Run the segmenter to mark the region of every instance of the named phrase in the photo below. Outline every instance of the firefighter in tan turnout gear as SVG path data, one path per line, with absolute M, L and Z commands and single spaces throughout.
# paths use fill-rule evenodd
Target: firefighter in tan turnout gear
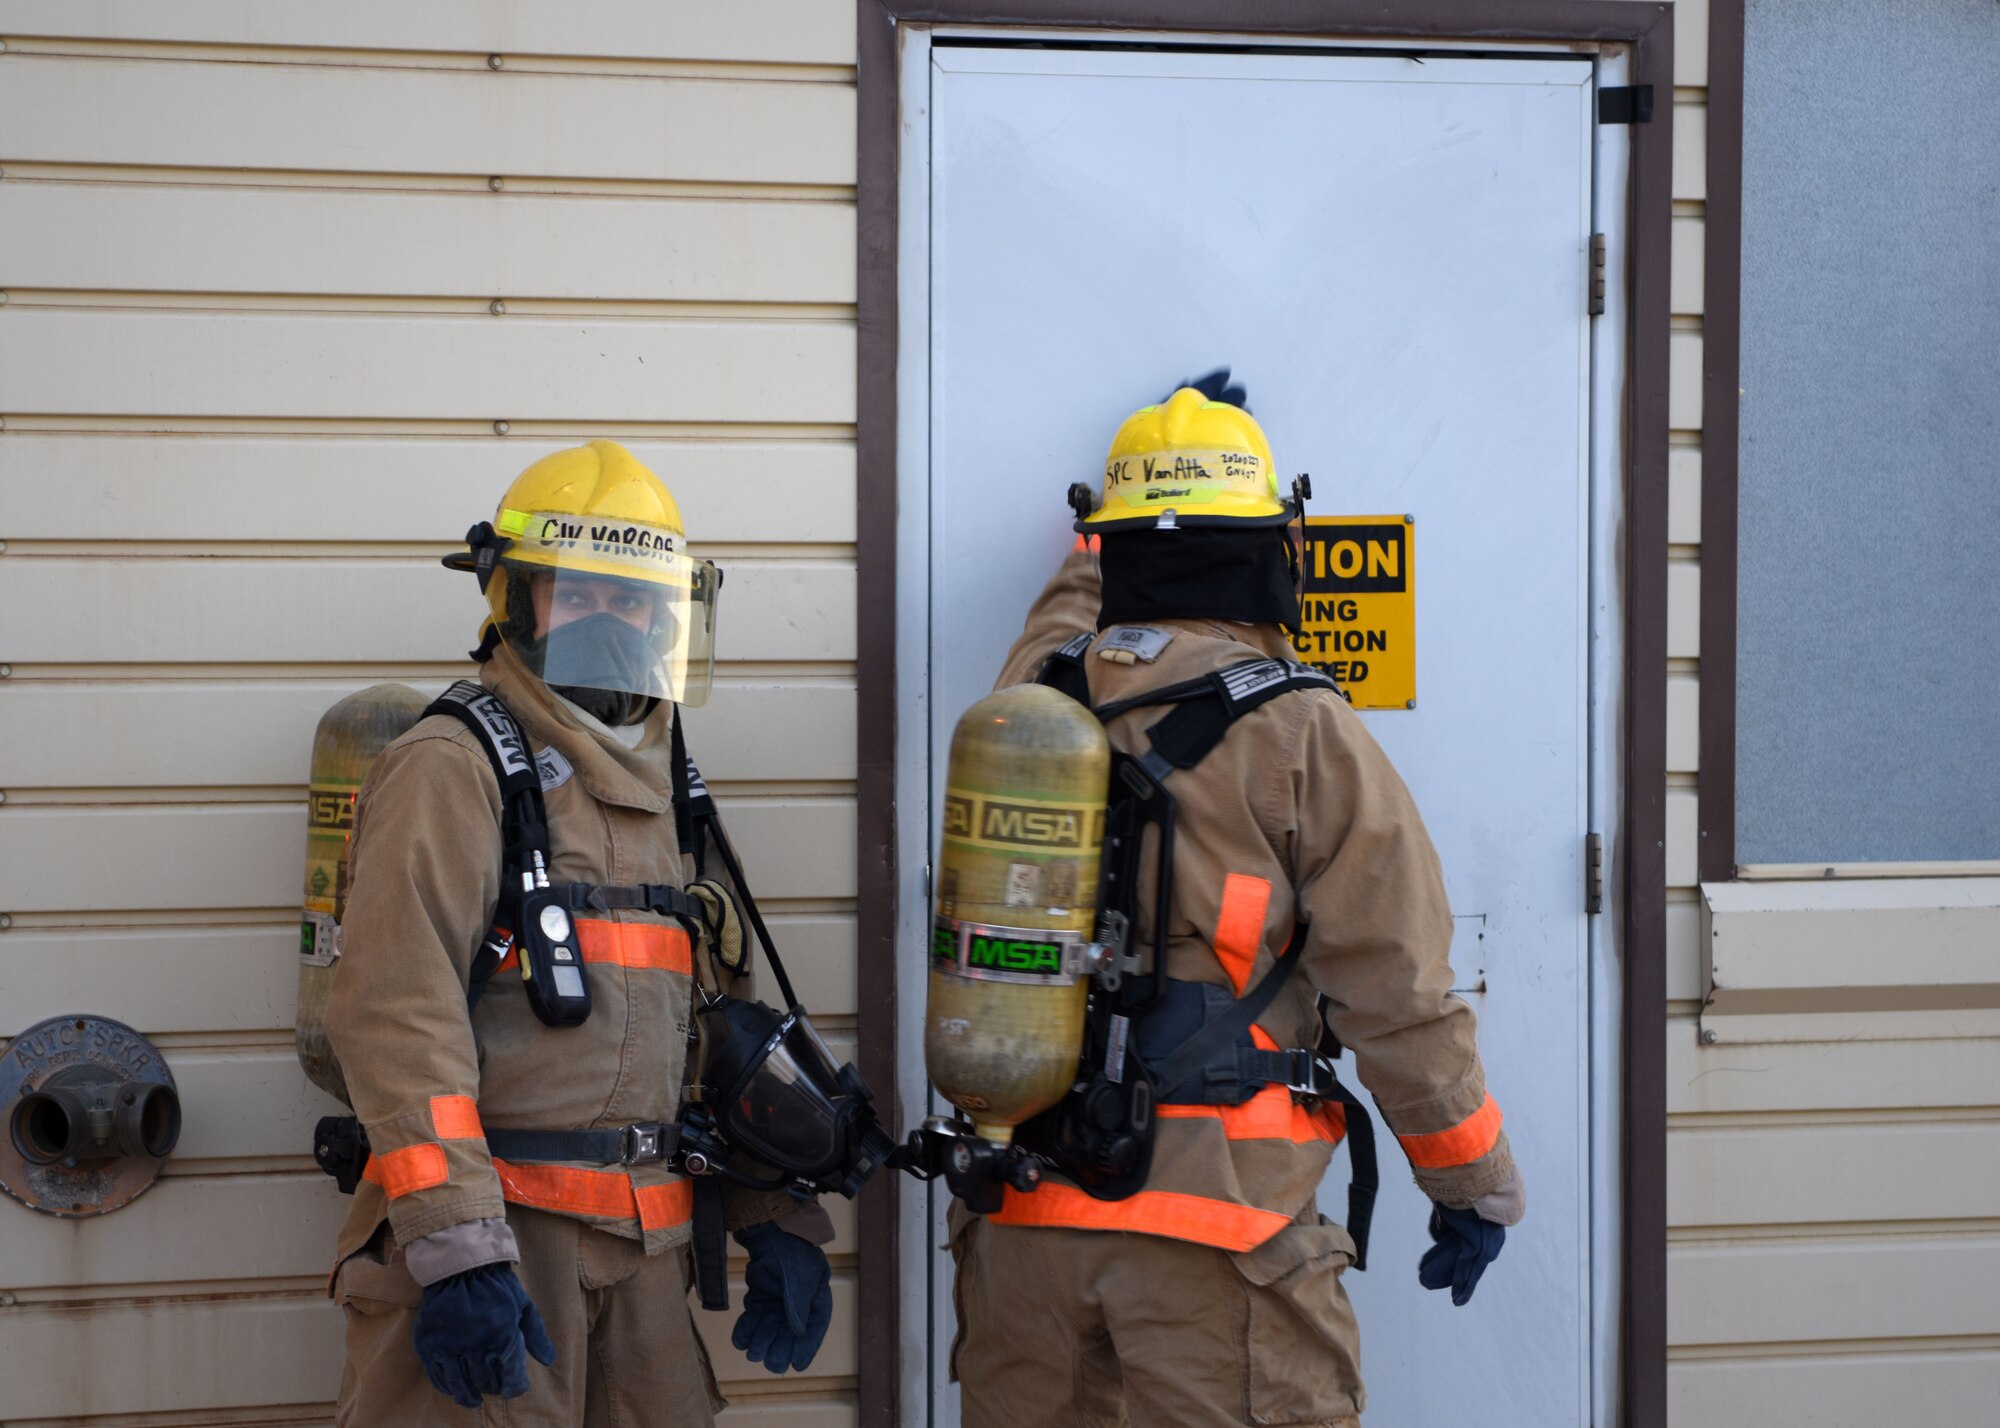
M 706 698 L 718 571 L 688 556 L 680 513 L 666 487 L 619 444 L 601 441 L 541 459 L 511 485 L 492 524 L 473 528 L 474 550 L 445 563 L 478 572 L 491 607 L 479 681 L 448 693 L 476 717 L 434 711 L 380 755 L 358 797 L 350 888 L 326 1024 L 368 1147 L 330 1285 L 348 1324 L 339 1422 L 372 1428 L 477 1422 L 708 1424 L 721 1401 L 692 1319 L 690 1242 L 700 1196 L 672 1161 L 699 1004 L 724 991 L 746 997 L 744 939 L 733 879 L 699 876 L 688 846 L 688 784 L 675 707 Z M 751 1251 L 750 1286 L 735 1342 L 775 1371 L 807 1364 L 831 1314 L 824 1211 L 777 1194 L 733 1188 L 716 1196 L 717 1215 Z M 499 771 L 511 757 L 533 772 L 546 824 L 532 828 Z
M 1104 1199 L 1054 1170 L 1035 1188 L 1006 1188 L 992 1214 L 953 1205 L 959 1335 L 951 1358 L 969 1428 L 1087 1425 L 1357 1424 L 1364 1405 L 1355 1320 L 1341 1280 L 1357 1249 L 1347 1230 L 1318 1214 L 1315 1193 L 1360 1104 L 1332 1083 L 1330 1061 L 1314 1058 L 1330 1022 L 1435 1207 L 1420 1279 L 1462 1304 L 1524 1208 L 1523 1188 L 1475 1047 L 1473 1011 L 1449 992 L 1451 923 L 1438 859 L 1404 783 L 1335 688 L 1296 660 L 1287 632 L 1299 623 L 1293 523 L 1302 519 L 1304 483 L 1282 498 L 1265 437 L 1223 371 L 1134 414 L 1116 435 L 1101 496 L 1077 491 L 1079 544 L 1038 599 L 998 683 L 1050 682 L 1099 711 L 1114 751 L 1153 763 L 1177 805 L 1162 995 L 1131 1023 L 1139 1057 L 1156 1071 L 1241 1000 L 1271 999 L 1216 1057 L 1160 1075 L 1150 1166 L 1137 1192 Z M 1155 882 L 1141 871 L 1132 944 L 1152 948 Z M 1207 698 L 1218 671 L 1230 695 Z M 1148 698 L 1179 686 L 1178 704 Z

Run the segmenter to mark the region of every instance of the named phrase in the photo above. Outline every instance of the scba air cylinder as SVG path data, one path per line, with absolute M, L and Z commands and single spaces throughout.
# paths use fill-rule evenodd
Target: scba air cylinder
M 1102 726 L 1087 708 L 1046 686 L 1018 684 L 972 705 L 955 727 L 947 776 L 930 965 L 925 1051 L 928 1074 L 942 1096 L 969 1114 L 980 1138 L 1010 1144 L 1014 1127 L 1062 1099 L 1077 1075 L 1088 991 L 1084 953 L 1093 934 L 1110 753 Z
M 337 702 L 321 717 L 314 736 L 308 796 L 309 822 L 294 1043 L 303 1068 L 313 1082 L 342 1101 L 347 1101 L 344 1079 L 326 1035 L 324 1020 L 327 1001 L 337 969 L 339 920 L 345 910 L 355 797 L 376 755 L 420 720 L 427 702 L 416 690 L 394 683 L 370 686 Z

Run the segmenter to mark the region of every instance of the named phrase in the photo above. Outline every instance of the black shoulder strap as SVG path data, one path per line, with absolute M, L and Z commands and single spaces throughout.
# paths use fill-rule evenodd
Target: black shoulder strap
M 1270 700 L 1295 690 L 1322 688 L 1338 693 L 1338 687 L 1330 677 L 1308 666 L 1274 658 L 1248 661 L 1213 672 L 1194 683 L 1206 683 L 1216 698 L 1200 698 L 1196 690 L 1178 696 L 1179 707 L 1146 730 L 1154 752 L 1175 768 L 1191 769 L 1219 744 L 1233 723 Z M 1160 693 L 1177 693 L 1184 685 Z
M 1051 687 L 1090 708 L 1091 698 L 1084 658 L 1095 637 L 1092 632 L 1083 632 L 1057 648 L 1045 661 L 1036 679 L 1037 683 Z
M 799 1004 L 766 924 L 755 901 L 713 799 L 696 765 L 687 753 L 679 717 L 676 710 L 670 752 L 673 767 L 675 813 L 684 851 L 693 853 L 698 876 L 703 874 L 707 849 L 711 841 L 730 878 L 743 913 L 774 974 L 787 1012 Z
M 540 790 L 539 775 L 527 739 L 504 702 L 475 682 L 462 680 L 451 685 L 423 711 L 425 716 L 440 714 L 458 719 L 469 727 L 480 742 L 498 779 L 503 801 L 530 791 L 539 800 Z
M 502 910 L 519 900 L 522 876 L 532 870 L 537 859 L 546 866 L 550 841 L 539 772 L 525 734 L 502 700 L 473 681 L 457 681 L 423 712 L 450 716 L 465 724 L 476 735 L 498 780 L 502 802 L 502 859 L 500 905 Z M 473 961 L 467 1002 L 475 1006 L 504 952 L 491 936 L 485 938 Z
M 681 854 L 695 857 L 698 877 L 704 872 L 705 848 L 696 837 L 692 801 L 692 788 L 700 783 L 699 775 L 686 751 L 679 710 L 676 706 L 672 716 L 669 753 L 672 802 L 678 840 Z M 704 797 L 706 793 L 705 785 L 701 785 Z

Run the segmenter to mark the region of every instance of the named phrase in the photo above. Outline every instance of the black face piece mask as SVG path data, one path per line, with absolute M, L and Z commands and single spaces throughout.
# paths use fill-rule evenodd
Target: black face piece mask
M 1254 624 L 1277 624 L 1296 634 L 1300 621 L 1299 599 L 1286 528 L 1193 527 L 1170 530 L 1123 530 L 1104 533 L 1100 553 L 1102 596 L 1098 627 L 1165 618 L 1219 619 Z
M 658 655 L 645 634 L 615 615 L 600 613 L 560 626 L 526 652 L 532 665 L 539 652 L 540 677 L 556 692 L 613 728 L 645 719 L 662 696 Z
M 850 1197 L 897 1149 L 874 1115 L 871 1092 L 853 1065 L 838 1065 L 801 1008 L 781 1014 L 763 1003 L 720 996 L 698 1013 L 710 1048 L 704 1090 L 720 1147 L 743 1153 L 782 1174 L 780 1185 L 795 1182 Z M 683 1124 L 682 1145 L 701 1151 L 700 1128 Z M 738 1180 L 716 1159 L 709 1167 Z

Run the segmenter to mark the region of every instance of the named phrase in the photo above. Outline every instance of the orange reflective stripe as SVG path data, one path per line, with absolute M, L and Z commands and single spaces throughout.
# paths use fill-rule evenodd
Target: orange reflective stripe
M 1399 1135 L 1398 1139 L 1413 1166 L 1426 1169 L 1444 1169 L 1471 1163 L 1486 1155 L 1496 1143 L 1502 1125 L 1502 1113 L 1489 1093 L 1481 1107 L 1458 1124 L 1442 1131 L 1418 1135 Z
M 622 1172 L 594 1171 L 554 1165 L 517 1165 L 495 1157 L 492 1162 L 507 1201 L 538 1208 L 620 1219 L 636 1219 L 636 1203 L 629 1177 Z
M 1101 546 L 1101 536 L 1079 534 L 1072 549 L 1072 553 L 1087 551 L 1093 554 L 1099 553 Z
M 1287 1139 L 1302 1145 L 1322 1141 L 1336 1145 L 1346 1131 L 1344 1108 L 1335 1102 L 1326 1102 L 1311 1110 L 1295 1101 L 1287 1087 L 1267 1086 L 1247 1101 L 1235 1106 L 1162 1104 L 1155 1108 L 1160 1119 L 1220 1119 L 1226 1140 Z
M 1264 925 L 1272 888 L 1268 879 L 1233 873 L 1227 877 L 1214 939 L 1214 952 L 1231 979 L 1238 997 L 1245 992 L 1258 954 L 1263 945 Z
M 468 1139 L 483 1139 L 483 1129 L 474 1100 L 462 1094 L 431 1097 L 430 1108 L 435 1135 L 441 1140 Z
M 1116 1230 L 1159 1235 L 1241 1252 L 1256 1248 L 1292 1222 L 1291 1216 L 1197 1196 L 1165 1191 L 1142 1191 L 1117 1203 L 1097 1200 L 1078 1188 L 1048 1182 L 1028 1194 L 1008 1189 L 1001 1211 L 990 1217 L 995 1223 L 1011 1225 Z
M 685 1222 L 692 1214 L 692 1188 L 686 1180 L 635 1190 L 627 1173 L 538 1164 L 518 1165 L 496 1158 L 492 1162 L 507 1201 L 536 1208 L 622 1220 L 638 1219 L 643 1229 L 658 1229 Z
M 391 1200 L 413 1193 L 447 1183 L 450 1177 L 444 1149 L 436 1143 L 420 1143 L 392 1151 L 371 1153 L 363 1172 L 363 1178 L 383 1188 Z
M 607 963 L 630 968 L 664 970 L 688 975 L 692 974 L 692 959 L 688 936 L 682 928 L 657 924 L 623 923 L 580 919 L 576 925 L 582 958 L 587 963 Z
M 645 1230 L 661 1229 L 691 1221 L 693 1205 L 693 1188 L 691 1180 L 681 1180 L 639 1188 L 636 1193 L 641 1227 Z
M 620 923 L 597 920 L 579 920 L 575 923 L 583 962 L 692 974 L 692 952 L 684 929 L 656 924 Z M 518 948 L 510 940 L 508 953 L 495 965 L 494 974 L 519 968 Z

